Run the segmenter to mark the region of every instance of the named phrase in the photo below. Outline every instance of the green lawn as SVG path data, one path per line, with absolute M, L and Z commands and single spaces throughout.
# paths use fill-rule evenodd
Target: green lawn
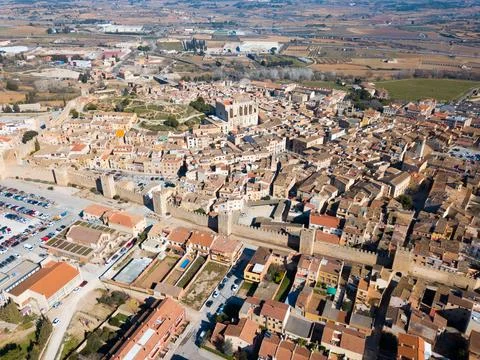
M 63 343 L 63 347 L 60 359 L 65 359 L 70 353 L 73 350 L 80 344 L 81 340 L 69 335 L 68 334 Z
M 241 287 L 241 291 L 245 293 L 246 296 L 253 296 L 258 286 L 258 283 L 251 282 L 247 281 L 244 281 Z
M 170 51 L 169 50 L 183 51 L 183 46 L 181 42 L 180 41 L 170 42 L 166 41 L 164 42 L 158 42 L 157 45 L 158 49 Z
M 284 277 L 282 283 L 281 283 L 274 300 L 284 302 L 287 297 L 291 287 L 295 273 L 291 272 L 287 272 L 287 273 Z
M 456 99 L 470 89 L 476 87 L 480 87 L 480 82 L 464 80 L 438 79 L 422 79 L 411 79 L 384 81 L 376 82 L 377 88 L 384 88 L 389 92 L 391 99 L 408 100 L 406 101 L 430 98 L 434 98 L 440 101 L 450 101 Z

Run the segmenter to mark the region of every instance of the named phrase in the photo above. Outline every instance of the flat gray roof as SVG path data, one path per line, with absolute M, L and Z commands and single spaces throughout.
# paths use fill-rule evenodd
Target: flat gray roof
M 0 289 L 7 292 L 12 288 L 16 286 L 28 277 L 35 272 L 40 269 L 40 265 L 29 260 L 24 260 L 5 273 L 1 273 L 0 278 Z
M 149 258 L 140 258 L 138 259 L 133 259 L 112 279 L 115 281 L 129 284 L 133 282 L 153 260 Z

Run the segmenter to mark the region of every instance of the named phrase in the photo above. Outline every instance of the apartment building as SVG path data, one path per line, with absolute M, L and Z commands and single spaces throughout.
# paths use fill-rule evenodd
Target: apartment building
M 185 308 L 174 300 L 167 297 L 146 318 L 140 318 L 137 323 L 132 325 L 130 329 L 134 329 L 133 331 L 129 331 L 122 337 L 114 348 L 115 352 L 109 357 L 113 360 L 129 359 L 130 360 L 139 360 L 156 359 L 163 356 L 172 337 L 179 334 L 185 322 L 186 316 Z
M 241 254 L 243 247 L 242 242 L 233 239 L 222 235 L 218 235 L 210 248 L 210 258 L 213 260 L 230 265 L 233 265 L 237 261 Z
M 247 318 L 256 322 L 259 326 L 264 327 L 271 331 L 283 333 L 289 317 L 291 309 L 289 305 L 273 300 L 264 300 L 254 297 L 247 297 L 239 313 L 239 318 Z

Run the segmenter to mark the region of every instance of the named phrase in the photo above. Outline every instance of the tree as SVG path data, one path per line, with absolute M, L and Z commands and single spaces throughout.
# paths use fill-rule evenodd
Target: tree
M 307 343 L 307 341 L 306 340 L 302 338 L 298 338 L 297 340 L 297 344 L 301 347 L 305 347 Z
M 227 355 L 229 356 L 233 355 L 233 345 L 231 340 L 226 340 L 222 345 L 222 352 Z
M 215 109 L 212 105 L 205 103 L 204 99 L 202 97 L 198 97 L 195 101 L 190 102 L 190 106 L 194 108 L 196 110 L 205 114 L 206 115 L 211 115 L 215 113 Z
M 342 310 L 346 312 L 347 312 L 351 311 L 352 307 L 352 302 L 350 301 L 344 301 L 342 304 Z
M 14 104 L 13 106 L 13 110 L 15 113 L 19 113 L 20 112 L 20 108 L 18 104 Z
M 83 83 L 87 83 L 89 78 L 89 75 L 87 73 L 83 73 L 79 75 L 79 81 L 81 81 Z
M 99 298 L 96 300 L 100 303 L 103 303 L 107 305 L 114 306 L 119 306 L 125 303 L 129 298 L 128 294 L 124 292 L 119 291 L 115 290 L 110 293 L 105 293 Z
M 36 99 L 37 94 L 36 93 L 35 91 L 30 91 L 26 94 L 26 98 L 25 102 L 28 103 L 34 103 Z
M 53 28 L 48 28 L 47 30 L 47 34 L 53 34 L 55 32 Z
M 79 117 L 79 113 L 76 109 L 72 109 L 71 111 L 70 109 L 70 116 L 74 119 L 78 118 Z
M 413 202 L 412 198 L 409 195 L 403 194 L 399 196 L 395 199 L 398 201 L 402 204 L 403 209 L 407 210 L 411 210 L 413 207 Z
M 22 316 L 16 305 L 13 301 L 10 300 L 4 307 L 0 308 L 0 320 L 11 323 L 17 324 L 21 322 L 22 318 Z
M 38 321 L 37 324 L 37 328 L 36 333 L 37 343 L 43 346 L 45 344 L 46 344 L 53 330 L 53 326 L 52 325 L 48 319 L 42 316 Z
M 97 110 L 97 105 L 93 103 L 90 103 L 86 105 L 84 109 L 86 111 Z
M 164 125 L 167 126 L 175 128 L 179 126 L 179 122 L 176 119 L 169 116 L 169 118 L 168 119 L 164 121 Z
M 237 353 L 237 359 L 240 360 L 248 360 L 248 353 L 244 350 L 242 350 Z
M 6 89 L 12 91 L 17 91 L 19 88 L 19 86 L 17 82 L 12 80 L 7 80 L 6 85 Z
M 37 136 L 38 134 L 39 133 L 33 130 L 29 130 L 25 132 L 22 137 L 22 143 L 26 143 Z
M 8 105 L 7 105 L 3 107 L 3 112 L 6 113 L 11 113 L 13 112 L 12 108 Z

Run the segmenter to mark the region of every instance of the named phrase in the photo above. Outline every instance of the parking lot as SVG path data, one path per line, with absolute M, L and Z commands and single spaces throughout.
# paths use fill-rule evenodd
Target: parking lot
M 0 272 L 8 271 L 22 260 L 27 259 L 37 262 L 46 256 L 46 250 L 40 247 L 43 242 L 51 238 L 74 222 L 79 219 L 79 210 L 62 202 L 53 199 L 57 194 L 52 191 L 37 191 L 35 184 L 24 184 L 20 182 L 11 185 L 11 180 L 0 181 Z
M 473 163 L 476 161 L 480 161 L 480 151 L 474 150 L 475 149 L 466 148 L 459 146 L 454 146 L 449 150 L 449 154 L 454 157 L 465 160 L 469 160 Z

